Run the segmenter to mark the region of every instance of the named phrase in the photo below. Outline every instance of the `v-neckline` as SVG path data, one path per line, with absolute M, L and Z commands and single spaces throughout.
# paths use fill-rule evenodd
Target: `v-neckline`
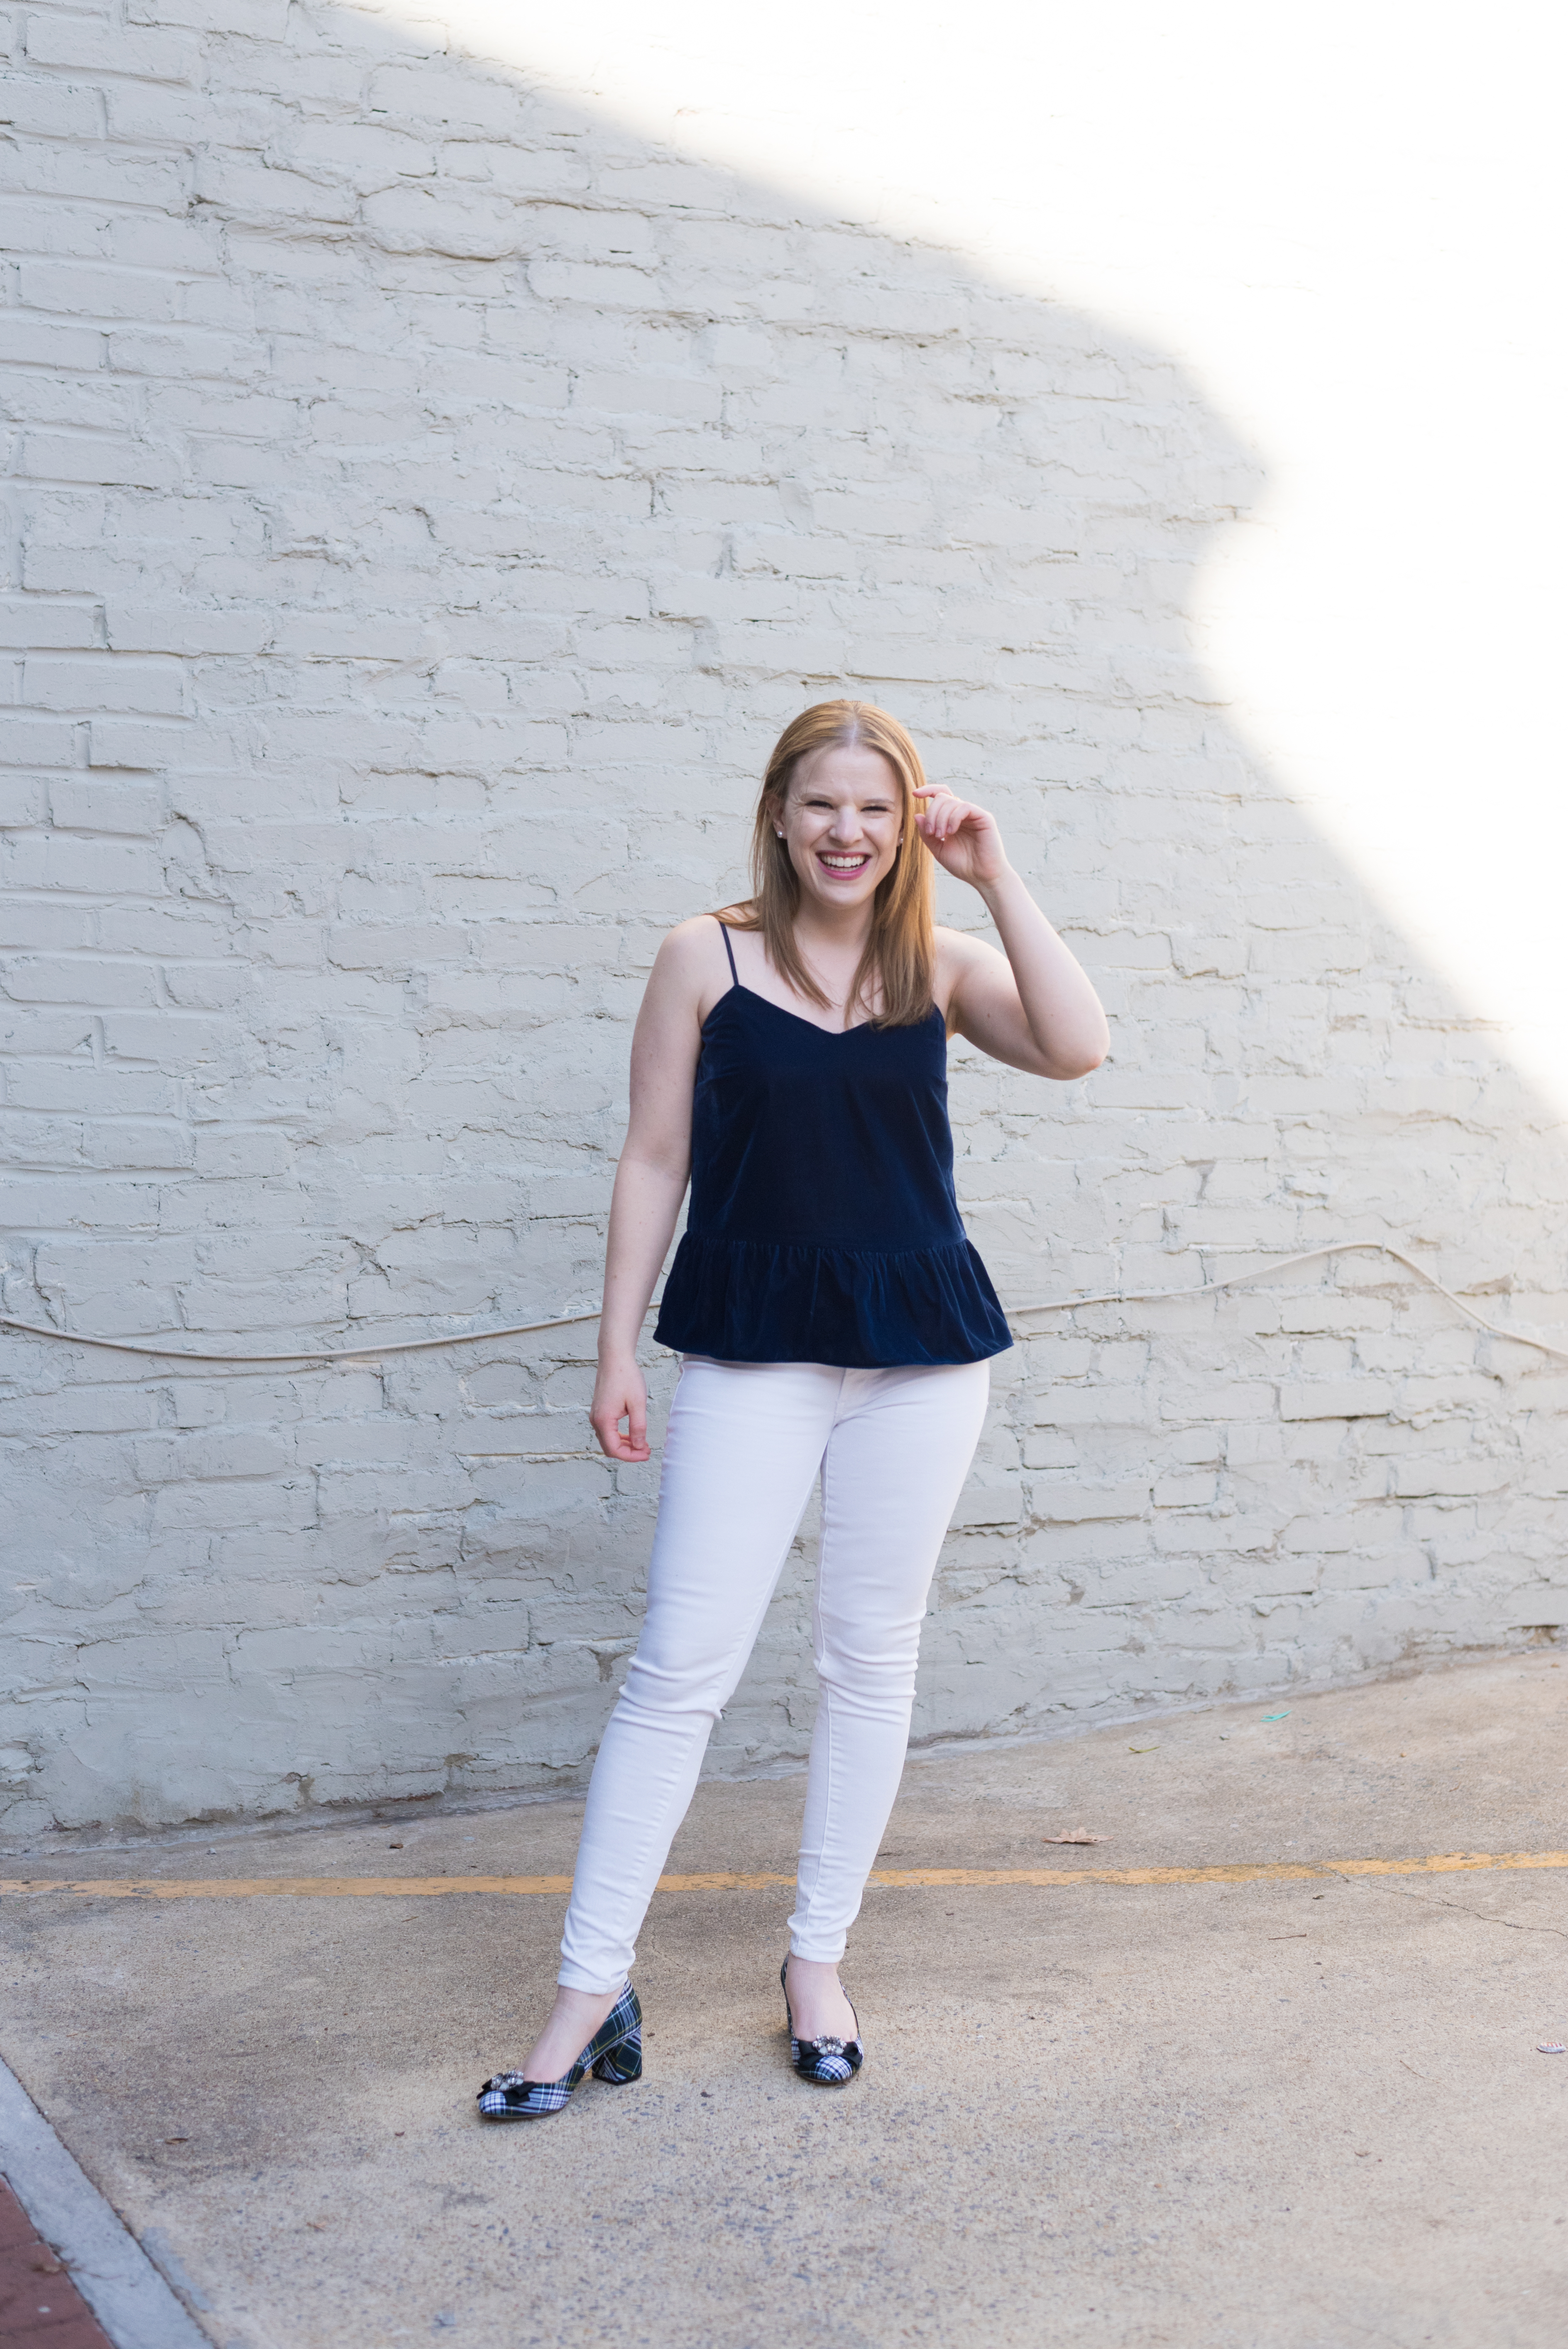
M 703 1033 L 724 1003 L 734 994 L 748 996 L 771 1010 L 809 1029 L 830 1041 L 839 1041 L 874 1027 L 874 1021 L 867 1019 L 841 1030 L 830 1030 L 763 995 L 737 978 L 719 999 L 703 1023 Z M 934 1002 L 926 1024 L 933 1019 L 940 1018 L 943 1023 L 944 1042 L 947 1036 L 946 1019 L 939 1005 Z
M 869 1019 L 838 1030 L 831 1030 L 777 1002 L 736 978 L 732 990 L 749 996 L 768 1008 L 831 1040 L 839 1040 L 861 1031 L 873 1023 Z

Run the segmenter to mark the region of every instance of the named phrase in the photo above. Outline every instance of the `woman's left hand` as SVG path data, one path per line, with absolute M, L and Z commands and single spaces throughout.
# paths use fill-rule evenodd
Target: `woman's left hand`
M 985 810 L 959 799 L 944 785 L 917 787 L 916 797 L 925 802 L 916 810 L 916 823 L 923 838 L 941 867 L 954 877 L 981 888 L 997 883 L 1007 870 L 1007 862 L 996 821 Z

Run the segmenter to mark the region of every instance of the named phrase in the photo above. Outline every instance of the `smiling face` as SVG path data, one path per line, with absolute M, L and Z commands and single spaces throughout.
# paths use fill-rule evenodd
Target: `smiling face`
M 896 861 L 903 823 L 902 789 L 893 766 L 881 752 L 862 744 L 830 744 L 797 761 L 784 803 L 772 811 L 775 826 L 782 831 L 805 899 L 839 910 L 868 903 Z

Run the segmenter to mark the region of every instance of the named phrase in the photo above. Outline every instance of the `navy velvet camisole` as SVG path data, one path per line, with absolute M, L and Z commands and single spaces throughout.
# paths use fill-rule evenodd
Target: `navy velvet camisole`
M 733 984 L 705 1021 L 695 1083 L 689 1220 L 666 1282 L 655 1338 L 676 1350 L 737 1361 L 813 1361 L 851 1368 L 969 1363 L 1002 1352 L 1013 1340 L 985 1267 L 965 1235 L 956 1206 L 947 1108 L 945 1019 L 937 1007 L 919 1025 L 827 1031 L 740 984 L 726 928 Z

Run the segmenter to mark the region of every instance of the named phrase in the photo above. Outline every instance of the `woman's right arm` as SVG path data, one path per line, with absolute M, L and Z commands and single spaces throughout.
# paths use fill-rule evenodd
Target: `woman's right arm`
M 705 987 L 712 985 L 701 934 L 713 926 L 701 919 L 680 925 L 660 947 L 638 1016 L 632 1048 L 630 1115 L 612 1200 L 592 1423 L 604 1454 L 621 1463 L 646 1462 L 646 1386 L 635 1356 L 652 1293 L 673 1237 L 689 1175 L 693 1088 L 701 1037 Z

